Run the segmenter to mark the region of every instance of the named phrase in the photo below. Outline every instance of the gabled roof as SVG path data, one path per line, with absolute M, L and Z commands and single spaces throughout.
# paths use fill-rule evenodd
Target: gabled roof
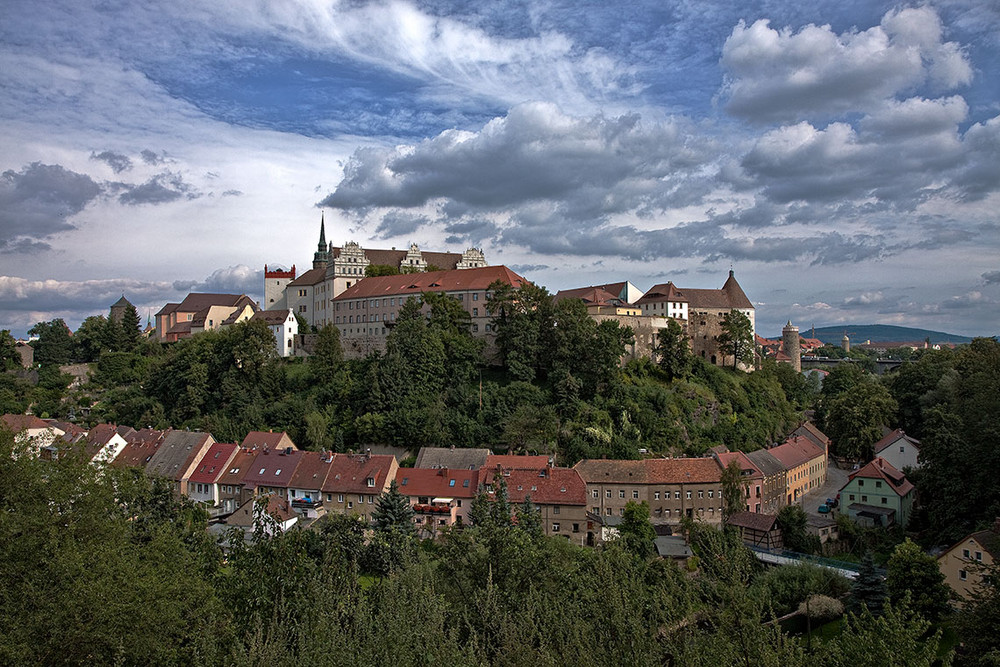
M 710 309 L 754 309 L 753 304 L 747 297 L 735 278 L 734 271 L 730 270 L 728 278 L 721 289 L 716 290 L 710 289 L 703 289 L 685 288 L 681 291 L 686 295 L 691 309 L 705 308 Z
M 230 469 L 229 465 L 234 458 L 239 448 L 236 443 L 214 443 L 205 455 L 197 465 L 189 481 L 194 483 L 215 484 Z
M 735 460 L 739 465 L 744 477 L 750 479 L 756 477 L 763 478 L 764 475 L 762 471 L 744 452 L 728 452 L 717 454 L 717 460 L 720 467 L 725 470 L 731 462 Z
M 10 431 L 17 433 L 31 429 L 47 429 L 51 428 L 55 431 L 57 429 L 36 416 L 32 415 L 10 414 L 4 414 L 0 419 Z
M 672 459 L 647 459 L 642 462 L 646 466 L 648 473 L 648 483 L 655 484 L 710 483 L 717 483 L 721 481 L 721 472 L 715 460 L 711 458 L 674 458 Z
M 874 445 L 874 453 L 878 454 L 899 441 L 904 440 L 917 450 L 920 450 L 920 441 L 905 434 L 902 429 L 896 429 L 885 436 Z
M 782 463 L 777 459 L 767 450 L 761 449 L 746 454 L 747 458 L 767 477 L 779 474 L 784 475 L 786 470 Z
M 124 308 L 133 305 L 124 297 L 124 293 L 120 299 L 111 306 L 111 308 Z
M 744 512 L 733 513 L 727 521 L 728 525 L 764 532 L 768 532 L 776 528 L 777 520 L 777 515 L 771 515 L 753 512 Z
M 87 460 L 93 460 L 109 443 L 116 435 L 125 439 L 119 432 L 117 426 L 113 424 L 98 424 L 91 428 L 86 436 L 83 448 L 84 455 Z
M 292 510 L 288 501 L 274 494 L 267 494 L 264 511 L 278 522 L 282 523 L 298 517 Z M 248 501 L 242 505 L 232 514 L 226 518 L 225 523 L 230 526 L 249 527 L 254 526 L 254 509 L 259 499 L 255 498 Z
M 793 435 L 803 436 L 808 438 L 820 447 L 827 448 L 831 445 L 831 439 L 823 433 L 812 421 L 804 421 L 798 428 L 793 431 Z
M 667 301 L 678 302 L 685 302 L 689 300 L 685 295 L 686 290 L 682 291 L 673 284 L 671 280 L 666 283 L 655 285 L 647 291 L 641 298 L 636 301 L 636 305 L 646 303 Z
M 179 303 L 170 302 L 164 305 L 154 316 L 161 316 L 166 315 L 172 313 L 176 311 L 180 305 Z
M 825 452 L 810 439 L 804 436 L 791 436 L 783 443 L 767 451 L 787 469 L 791 470 L 815 458 L 825 456 Z
M 856 478 L 874 479 L 886 481 L 889 487 L 893 489 L 899 497 L 906 497 L 914 488 L 913 484 L 906 479 L 905 475 L 881 457 L 876 458 L 858 470 L 851 473 L 845 486 Z
M 258 311 L 251 317 L 251 321 L 262 320 L 270 326 L 283 324 L 289 317 L 290 311 L 289 309 L 280 309 L 276 310 Z
M 485 465 L 488 458 L 491 454 L 490 449 L 478 448 L 458 448 L 420 447 L 414 466 L 416 468 L 426 468 L 477 469 Z
M 601 286 L 591 286 L 558 291 L 553 298 L 554 303 L 565 299 L 572 298 L 580 299 L 589 305 L 606 305 L 623 306 L 628 304 L 621 296 L 621 292 L 625 289 L 626 283 L 622 282 Z
M 297 467 L 288 484 L 289 488 L 308 490 L 322 490 L 328 475 L 333 468 L 333 462 L 336 456 L 331 452 L 305 451 Z
M 399 468 L 396 473 L 396 479 L 399 491 L 405 495 L 420 497 L 436 497 L 471 498 L 475 497 L 479 486 L 480 470 L 454 469 Z
M 322 488 L 323 492 L 336 493 L 350 493 L 381 494 L 389 479 L 390 471 L 396 467 L 396 460 L 394 456 L 388 455 L 353 454 L 336 454 L 330 471 Z M 368 484 L 368 479 L 372 479 L 372 485 Z
M 117 467 L 144 467 L 151 459 L 161 444 L 162 440 L 158 438 L 156 439 L 134 439 L 129 441 L 110 465 Z
M 290 446 L 297 449 L 286 432 L 275 432 L 251 431 L 246 435 L 241 444 L 242 448 L 251 448 L 255 447 L 272 449 L 283 448 Z
M 315 268 L 307 271 L 297 278 L 288 283 L 289 287 L 302 286 L 312 286 L 321 283 L 325 280 L 326 272 L 326 268 Z
M 214 443 L 214 438 L 206 432 L 170 430 L 164 435 L 162 443 L 146 465 L 146 472 L 150 475 L 156 475 L 176 481 L 180 481 L 194 462 L 195 457 L 199 456 Z
M 239 303 L 241 299 L 247 299 L 246 295 L 238 294 L 194 293 L 189 293 L 176 308 L 177 311 L 188 313 L 197 313 L 212 306 L 219 306 L 234 307 Z
M 302 451 L 296 450 L 286 453 L 284 449 L 278 450 L 264 449 L 255 459 L 253 465 L 242 478 L 242 483 L 249 488 L 256 488 L 262 486 L 277 488 L 288 488 L 288 482 L 292 477 L 303 453 Z
M 478 268 L 386 276 L 370 277 L 360 280 L 332 300 L 337 301 L 344 301 L 352 299 L 400 295 L 417 295 L 426 292 L 437 292 L 479 290 L 486 290 L 492 283 L 499 281 L 517 288 L 529 284 L 528 281 L 504 266 L 489 266 Z
M 609 482 L 633 484 L 647 484 L 647 469 L 642 461 L 624 460 L 584 459 L 577 463 L 574 468 L 587 483 L 605 483 Z
M 586 484 L 578 472 L 571 468 L 507 469 L 501 466 L 480 469 L 479 482 L 483 485 L 489 487 L 498 475 L 502 476 L 506 483 L 508 496 L 511 503 L 521 503 L 527 495 L 533 503 L 541 505 L 572 505 L 585 506 L 587 502 Z
M 229 463 L 227 469 L 218 479 L 219 484 L 239 486 L 243 484 L 243 480 L 245 476 L 253 467 L 257 457 L 263 451 L 256 449 L 249 449 L 239 448 L 235 453 L 233 458 Z
M 549 466 L 549 457 L 542 455 L 498 455 L 490 454 L 486 459 L 485 464 L 481 467 L 488 468 L 494 468 L 499 465 L 508 470 L 515 469 L 541 470 Z

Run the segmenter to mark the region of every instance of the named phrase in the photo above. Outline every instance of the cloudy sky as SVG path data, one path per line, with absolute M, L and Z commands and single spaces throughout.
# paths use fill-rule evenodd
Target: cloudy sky
M 63 316 L 74 328 L 86 315 L 102 313 L 123 293 L 145 314 L 190 291 L 244 291 L 259 298 L 264 263 L 309 268 L 322 210 L 332 242 L 459 251 L 473 246 L 551 290 L 628 279 L 642 289 L 669 280 L 682 287 L 720 287 L 731 266 L 757 308 L 759 332 L 774 336 L 789 317 L 801 327 L 880 322 L 969 334 L 1000 334 L 1000 8 L 988 0 L 943 0 L 910 5 L 864 0 L 631 1 L 363 2 L 268 0 L 233 2 L 131 0 L 4 0 L 0 37 L 0 324 L 21 336 L 35 322 Z

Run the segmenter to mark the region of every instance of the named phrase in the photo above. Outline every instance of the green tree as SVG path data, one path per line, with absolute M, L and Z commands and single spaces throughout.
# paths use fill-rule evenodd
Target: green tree
M 721 350 L 726 354 L 733 357 L 733 369 L 737 368 L 739 363 L 749 364 L 753 363 L 754 349 L 753 326 L 748 316 L 737 309 L 733 309 L 723 317 L 721 324 L 722 331 L 716 338 Z
M 16 342 L 9 330 L 3 329 L 0 333 L 0 370 L 11 370 L 21 367 L 21 357 L 17 349 Z
M 693 356 L 688 338 L 679 323 L 673 319 L 669 319 L 666 328 L 660 330 L 657 334 L 657 342 L 654 350 L 659 368 L 666 374 L 668 381 L 685 378 L 689 375 L 693 361 Z
M 365 267 L 365 277 L 371 277 L 390 276 L 399 275 L 399 268 L 391 265 L 370 264 Z
M 961 655 L 962 663 L 978 667 L 994 666 L 1000 663 L 1000 635 L 995 631 L 1000 625 L 1000 566 L 995 562 L 989 566 L 976 566 L 978 570 L 976 574 L 981 577 L 981 583 L 972 590 L 971 597 L 963 605 L 955 620 L 955 624 L 962 644 Z
M 656 539 L 656 534 L 650 519 L 650 509 L 646 500 L 639 503 L 630 500 L 625 506 L 622 520 L 618 527 L 619 532 L 625 548 L 639 556 L 646 557 L 652 555 L 655 550 L 654 540 Z
M 515 509 L 515 515 L 517 522 L 517 529 L 535 539 L 541 539 L 544 534 L 540 510 L 531 500 L 530 495 L 525 495 L 523 502 Z
M 841 636 L 830 642 L 820 654 L 820 663 L 835 667 L 909 667 L 913 666 L 930 667 L 935 664 L 950 664 L 950 655 L 946 655 L 944 660 L 939 662 L 938 653 L 941 635 L 940 630 L 928 636 L 931 624 L 902 604 L 887 605 L 883 614 L 877 617 L 866 611 L 857 616 L 849 614 Z
M 721 475 L 722 498 L 723 504 L 723 525 L 734 513 L 745 511 L 747 507 L 745 486 L 742 477 L 742 470 L 738 460 L 734 459 L 726 466 Z
M 407 535 L 416 535 L 413 521 L 414 513 L 408 498 L 400 492 L 396 481 L 392 479 L 388 490 L 379 496 L 372 516 L 373 526 L 375 530 L 387 532 L 397 532 Z
M 326 324 L 318 333 L 313 354 L 308 359 L 308 363 L 312 377 L 318 382 L 329 382 L 341 368 L 343 363 L 343 352 L 340 339 L 340 330 L 332 324 Z
M 865 381 L 845 390 L 830 403 L 826 417 L 826 433 L 831 438 L 833 451 L 841 456 L 854 459 L 869 460 L 873 455 L 873 446 L 881 437 L 882 427 L 890 424 L 897 407 L 895 402 L 885 387 L 876 381 Z
M 849 608 L 852 612 L 860 615 L 866 608 L 874 617 L 881 616 L 887 593 L 885 579 L 876 569 L 871 551 L 866 551 L 859 568 L 858 575 L 855 579 L 852 587 Z
M 142 336 L 141 319 L 134 305 L 130 303 L 125 308 L 121 322 L 121 329 L 125 351 L 133 351 L 138 345 Z
M 816 545 L 807 530 L 808 518 L 805 512 L 800 505 L 787 505 L 780 509 L 777 518 L 777 522 L 782 532 L 783 543 L 787 549 L 804 553 L 811 553 Z
M 64 365 L 70 362 L 73 348 L 70 329 L 60 317 L 47 322 L 38 322 L 27 333 L 40 338 L 33 345 L 34 351 L 34 361 L 41 365 Z
M 926 553 L 908 538 L 895 548 L 887 563 L 886 589 L 890 600 L 897 604 L 909 596 L 909 603 L 914 611 L 930 621 L 936 621 L 947 611 L 950 594 L 950 590 L 944 582 L 944 576 L 939 567 L 936 558 Z

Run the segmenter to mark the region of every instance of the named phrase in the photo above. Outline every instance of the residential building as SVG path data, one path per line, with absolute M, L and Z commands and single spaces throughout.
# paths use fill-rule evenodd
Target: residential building
M 906 468 L 917 469 L 920 465 L 919 459 L 920 441 L 907 435 L 902 429 L 896 429 L 886 435 L 874 445 L 874 455 L 884 459 L 897 469 L 902 470 Z
M 763 477 L 762 481 L 761 512 L 768 514 L 777 514 L 781 508 L 787 505 L 787 472 L 783 464 L 779 461 L 766 449 L 761 449 L 746 453 L 747 457 Z
M 586 484 L 589 511 L 593 514 L 602 517 L 622 517 L 627 503 L 631 501 L 640 502 L 649 500 L 649 487 L 647 467 L 643 461 L 599 459 L 585 459 L 577 463 L 574 467 Z
M 552 467 L 545 461 L 540 465 L 526 465 L 527 461 L 516 461 L 521 467 L 508 467 L 499 463 L 488 466 L 480 470 L 480 482 L 491 494 L 495 479 L 500 476 L 506 484 L 508 497 L 512 505 L 522 503 L 526 498 L 530 499 L 539 512 L 543 530 L 546 535 L 563 537 L 580 546 L 594 545 L 595 539 L 593 526 L 587 517 L 587 486 L 576 469 Z M 505 459 L 545 459 L 545 457 L 509 456 Z
M 263 446 L 254 460 L 253 465 L 242 478 L 242 499 L 246 501 L 253 497 L 258 497 L 272 494 L 284 498 L 288 496 L 289 483 L 303 454 L 300 450 L 286 448 L 274 450 Z
M 145 467 L 150 461 L 163 441 L 166 431 L 145 428 L 126 435 L 127 444 L 110 463 L 113 467 Z
M 275 345 L 278 356 L 283 357 L 294 356 L 293 342 L 298 331 L 298 322 L 291 310 L 287 309 L 258 311 L 250 319 L 254 321 L 260 320 L 265 322 L 275 339 Z
M 223 513 L 232 513 L 244 502 L 244 495 L 248 498 L 253 495 L 249 493 L 244 494 L 244 478 L 250 470 L 252 470 L 258 456 L 263 450 L 255 448 L 245 448 L 241 446 L 236 451 L 225 472 L 219 476 L 217 483 L 219 494 L 218 502 Z
M 974 532 L 953 545 L 938 558 L 938 563 L 947 584 L 960 596 L 959 606 L 961 606 L 982 583 L 988 567 L 1000 564 L 1000 518 L 998 518 L 991 529 Z
M 173 430 L 165 432 L 159 445 L 146 464 L 144 469 L 148 475 L 161 477 L 171 481 L 175 496 L 189 495 L 188 483 L 198 464 L 215 442 L 214 437 L 208 433 Z
M 322 487 L 324 507 L 327 511 L 359 516 L 366 522 L 370 521 L 380 495 L 387 491 L 399 467 L 396 458 L 390 455 L 354 454 L 338 454 L 334 456 L 331 468 Z
M 330 471 L 334 469 L 333 463 L 336 455 L 332 452 L 324 451 L 320 452 L 306 451 L 289 482 L 288 491 L 288 498 L 294 510 L 311 518 L 317 518 L 323 505 L 323 489 Z
M 479 469 L 417 468 L 400 468 L 394 473 L 399 491 L 408 497 L 415 514 L 414 521 L 420 536 L 424 538 L 435 536 L 439 530 L 455 525 L 462 526 L 468 522 L 468 515 L 472 502 L 478 491 L 480 484 L 480 473 Z
M 812 441 L 816 446 L 828 451 L 831 444 L 831 439 L 817 427 L 813 421 L 805 421 L 791 433 L 794 436 L 800 436 L 805 437 Z
M 913 484 L 908 481 L 903 473 L 898 470 L 880 456 L 850 475 L 848 481 L 840 490 L 840 499 L 841 511 L 859 522 L 886 527 L 896 524 L 905 527 L 911 515 L 915 491 Z
M 98 424 L 91 428 L 87 434 L 83 444 L 83 455 L 84 459 L 95 465 L 108 464 L 118 456 L 127 444 L 127 440 L 122 434 L 117 426 L 112 424 Z M 124 433 L 129 433 L 130 429 Z
M 264 431 L 250 431 L 245 437 L 241 444 L 242 448 L 249 449 L 253 448 L 275 450 L 298 449 L 287 433 L 283 432 Z
M 792 435 L 781 445 L 768 449 L 769 453 L 782 464 L 786 471 L 786 504 L 792 504 L 800 501 L 803 495 L 819 488 L 826 482 L 827 460 L 827 450 L 818 446 L 808 437 Z
M 781 531 L 777 524 L 777 515 L 752 512 L 737 512 L 728 518 L 727 525 L 735 527 L 739 532 L 744 543 L 750 546 L 771 550 L 780 550 L 783 546 Z
M 298 517 L 291 509 L 290 504 L 287 500 L 276 494 L 270 494 L 257 498 L 250 498 L 225 520 L 226 525 L 241 528 L 245 533 L 252 534 L 258 524 L 262 526 L 263 532 L 267 535 L 283 534 L 297 523 Z
M 220 479 L 231 469 L 230 465 L 239 451 L 239 445 L 232 443 L 214 443 L 197 464 L 195 470 L 188 481 L 188 496 L 193 500 L 204 503 L 211 508 L 219 508 L 226 511 L 222 504 L 222 495 L 220 489 Z
M 66 432 L 33 415 L 5 414 L 0 417 L 0 426 L 14 433 L 15 443 L 25 448 L 26 453 L 37 456 L 42 448 L 50 445 Z
M 749 513 L 761 513 L 763 509 L 764 481 L 764 474 L 749 458 L 744 452 L 727 452 L 714 455 L 722 472 L 734 461 L 739 466 L 746 504 L 745 511 Z
M 492 295 L 489 287 L 497 281 L 515 288 L 528 284 L 526 280 L 504 266 L 486 266 L 478 268 L 374 277 L 355 283 L 333 298 L 333 322 L 341 332 L 341 341 L 345 356 L 354 358 L 385 350 L 386 337 L 394 325 L 401 307 L 411 298 L 418 298 L 425 292 L 443 293 L 457 300 L 469 315 L 469 328 L 474 337 L 491 338 L 491 317 L 487 311 L 487 304 Z
M 157 337 L 160 342 L 173 342 L 207 330 L 214 330 L 250 319 L 259 308 L 255 302 L 245 295 L 202 293 L 190 293 L 181 303 L 167 303 L 155 316 Z

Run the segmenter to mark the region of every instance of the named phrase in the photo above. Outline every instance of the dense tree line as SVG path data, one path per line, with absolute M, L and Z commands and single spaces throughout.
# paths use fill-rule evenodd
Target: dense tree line
M 691 356 L 685 340 L 674 340 L 674 350 L 657 364 L 643 359 L 620 363 L 633 339 L 631 330 L 614 321 L 594 322 L 580 300 L 555 301 L 543 288 L 528 286 L 516 291 L 496 285 L 487 304 L 496 330 L 495 347 L 487 350 L 482 339 L 471 336 L 469 316 L 458 301 L 433 292 L 406 303 L 388 337 L 385 354 L 345 361 L 335 326 L 320 330 L 315 352 L 308 360 L 280 360 L 274 355 L 269 331 L 260 323 L 244 323 L 167 345 L 140 340 L 123 344 L 119 326 L 104 317 L 90 317 L 72 338 L 76 351 L 59 358 L 96 361 L 90 386 L 68 401 L 48 400 L 46 413 L 63 417 L 70 408 L 92 407 L 89 421 L 208 430 L 224 441 L 240 441 L 249 430 L 281 429 L 303 447 L 343 450 L 375 443 L 415 448 L 425 445 L 487 446 L 495 449 L 558 454 L 564 464 L 586 457 L 637 458 L 640 449 L 663 454 L 699 454 L 722 442 L 732 449 L 752 450 L 783 438 L 812 396 L 793 372 L 773 363 L 750 375 L 712 366 Z M 43 357 L 50 361 L 68 336 L 66 326 L 57 320 L 37 325 Z M 17 408 L 27 407 L 31 398 L 23 392 Z M 667 330 L 660 341 L 669 341 L 673 330 Z

